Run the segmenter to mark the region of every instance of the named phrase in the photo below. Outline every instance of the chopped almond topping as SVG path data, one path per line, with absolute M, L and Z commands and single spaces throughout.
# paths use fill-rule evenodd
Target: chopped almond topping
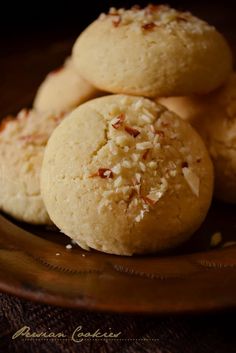
M 152 206 L 158 201 L 153 200 L 150 198 L 146 196 L 142 196 L 142 200 L 147 204 Z
M 151 188 L 150 192 L 149 190 L 149 194 L 143 197 L 142 197 L 145 203 L 150 205 L 154 205 L 164 194 L 166 191 L 168 187 L 168 184 L 166 180 L 167 179 L 161 178 L 161 183 L 159 187 L 153 188 Z
M 153 14 L 153 13 L 158 11 L 163 8 L 163 9 L 167 6 L 161 5 L 148 4 L 145 9 L 145 14 L 150 15 L 148 14 Z
M 140 155 L 139 154 L 135 154 L 135 153 L 131 155 L 132 160 L 135 162 L 136 162 L 140 159 Z
M 123 124 L 125 118 L 125 114 L 123 113 L 121 113 L 118 117 L 114 118 L 111 122 L 112 127 L 116 129 L 120 128 Z
M 154 132 L 162 138 L 166 137 L 165 136 L 165 133 L 161 130 L 157 130 Z
M 198 197 L 199 196 L 200 180 L 198 176 L 190 169 L 186 167 L 184 167 L 183 169 L 182 167 L 183 174 L 185 179 L 193 193 Z
M 181 15 L 177 15 L 176 20 L 180 22 L 188 22 L 188 20 L 183 14 Z
M 120 176 L 115 180 L 114 185 L 116 187 L 117 187 L 121 186 L 123 182 L 123 178 Z
M 99 168 L 98 173 L 100 177 L 105 178 L 113 178 L 113 173 L 111 169 L 101 168 Z
M 148 167 L 152 169 L 156 169 L 157 167 L 157 162 L 155 161 L 151 161 L 148 163 Z
M 142 29 L 149 31 L 152 31 L 156 26 L 157 25 L 153 22 L 152 22 L 142 25 Z
M 135 220 L 136 222 L 140 222 L 144 217 L 145 211 L 143 210 L 141 210 L 139 215 L 135 217 Z
M 121 16 L 120 15 L 116 15 L 113 20 L 112 23 L 114 27 L 118 27 L 121 22 Z
M 183 163 L 182 161 L 181 167 L 184 168 L 188 168 L 189 166 L 188 162 L 184 161 Z
M 134 186 L 134 188 L 138 195 L 140 196 L 141 192 L 141 184 L 138 184 Z
M 115 7 L 111 7 L 109 10 L 108 15 L 112 16 L 116 16 L 120 14 L 119 13 L 118 11 Z
M 97 172 L 91 175 L 90 176 L 90 177 L 94 177 L 98 176 L 105 179 L 108 178 L 113 178 L 113 173 L 111 169 L 105 168 L 99 168 Z
M 135 138 L 140 134 L 140 131 L 134 128 L 127 125 L 125 127 L 125 131 L 129 134 Z
M 177 174 L 177 170 L 171 170 L 170 169 L 169 174 L 171 177 L 175 177 Z
M 7 125 L 10 121 L 14 120 L 14 118 L 10 116 L 9 116 L 5 118 L 1 121 L 0 126 L 0 132 L 4 130 Z
M 145 172 L 146 171 L 146 167 L 144 163 L 143 162 L 139 162 L 139 164 L 141 171 Z
M 147 149 L 144 153 L 142 157 L 143 160 L 146 160 L 150 151 L 150 149 Z
M 149 115 L 145 114 L 143 114 L 140 116 L 140 120 L 143 122 L 148 123 L 152 123 L 153 119 L 153 117 Z
M 131 191 L 127 200 L 129 203 L 135 195 L 135 190 L 133 189 L 131 189 Z
M 123 160 L 122 162 L 122 166 L 125 168 L 132 168 L 132 163 L 131 162 L 127 160 Z
M 152 143 L 149 141 L 143 141 L 145 142 L 137 143 L 136 146 L 137 150 L 144 150 L 149 149 L 153 147 Z
M 124 135 L 120 135 L 115 138 L 116 144 L 122 147 L 127 146 L 127 145 L 129 141 L 127 136 L 123 134 Z
M 29 116 L 30 110 L 25 108 L 26 109 L 22 109 L 17 115 L 17 119 L 19 119 L 19 120 L 27 118 Z
M 150 125 L 150 129 L 153 134 L 157 133 L 156 132 L 155 127 L 152 125 Z
M 140 184 L 141 183 L 141 179 L 142 177 L 140 173 L 136 173 L 135 176 L 135 178 L 132 178 L 132 182 L 134 186 Z
M 121 164 L 119 163 L 112 168 L 113 173 L 118 174 L 120 174 L 121 170 Z

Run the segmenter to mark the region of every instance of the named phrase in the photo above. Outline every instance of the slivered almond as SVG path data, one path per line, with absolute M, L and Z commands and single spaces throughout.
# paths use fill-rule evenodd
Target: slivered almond
M 126 114 L 122 113 L 120 115 L 114 118 L 111 122 L 112 127 L 116 129 L 120 128 L 122 126 L 125 119 L 125 115 Z
M 161 137 L 159 138 L 164 138 L 165 137 L 165 133 L 161 130 L 156 130 L 155 133 Z
M 126 125 L 125 127 L 125 131 L 129 134 L 135 138 L 140 134 L 140 131 L 130 126 Z
M 153 22 L 148 22 L 150 23 L 145 23 L 147 24 L 142 25 L 142 29 L 149 31 L 152 31 L 156 26 L 157 25 Z
M 141 142 L 136 144 L 136 149 L 139 150 L 144 150 L 149 149 L 153 147 L 152 143 L 149 141 L 144 141 L 146 142 Z
M 119 15 L 115 15 L 113 20 L 112 23 L 114 27 L 118 27 L 121 22 L 121 16 Z
M 186 167 L 182 168 L 182 171 L 185 179 L 193 193 L 198 197 L 199 195 L 200 181 L 199 177 L 189 168 Z
M 150 154 L 150 149 L 147 149 L 144 153 L 142 157 L 143 160 L 146 160 L 148 156 L 149 152 Z
M 98 176 L 105 179 L 107 178 L 107 179 L 109 178 L 113 178 L 113 173 L 111 169 L 105 168 L 99 168 L 97 172 L 91 175 L 90 176 L 90 177 L 94 177 Z

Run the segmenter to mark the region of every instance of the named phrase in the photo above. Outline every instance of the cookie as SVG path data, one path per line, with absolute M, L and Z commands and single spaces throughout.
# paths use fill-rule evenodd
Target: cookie
M 207 113 L 207 119 L 205 124 L 203 124 L 200 131 L 205 141 L 214 164 L 215 172 L 215 196 L 221 200 L 231 203 L 236 203 L 236 74 L 234 73 L 230 78 L 225 86 L 212 98 L 211 96 L 210 107 Z
M 47 111 L 58 113 L 62 113 L 67 112 L 78 106 L 80 104 L 86 101 L 102 94 L 99 90 L 94 87 L 88 82 L 81 77 L 75 70 L 72 63 L 71 59 L 69 58 L 62 67 L 54 71 L 50 72 L 40 86 L 37 92 L 34 102 L 34 108 L 42 112 Z
M 223 37 L 214 27 L 186 12 L 180 12 L 162 4 L 158 6 L 150 5 L 143 9 L 135 7 L 128 10 L 111 8 L 107 15 L 103 14 L 87 28 L 78 38 L 74 46 L 72 57 L 75 66 L 81 75 L 99 89 L 115 93 L 121 93 L 151 97 L 173 96 L 208 93 L 222 84 L 227 78 L 232 69 L 232 55 L 228 45 Z
M 44 150 L 49 137 L 51 133 L 58 124 L 61 119 L 49 114 L 43 114 L 33 111 L 22 110 L 15 119 L 8 119 L 3 121 L 0 130 L 0 155 L 1 163 L 0 186 L 0 209 L 18 220 L 36 224 L 50 224 L 51 222 L 44 205 L 40 193 L 40 188 L 39 177 Z
M 205 147 L 201 139 L 191 126 L 163 107 L 148 99 L 122 95 L 112 95 L 90 101 L 80 106 L 69 115 L 52 134 L 45 151 L 41 175 L 41 192 L 50 217 L 60 230 L 73 239 L 84 249 L 91 248 L 114 254 L 127 255 L 155 252 L 175 246 L 189 238 L 204 220 L 211 201 L 213 178 L 212 165 Z
M 174 112 L 180 117 L 189 123 L 195 128 L 200 130 L 202 122 L 205 117 L 205 113 L 208 108 L 209 102 L 209 94 L 204 96 L 191 96 L 169 97 L 165 97 L 156 99 L 156 102 L 163 105 L 169 110 Z
M 236 119 L 236 74 L 234 73 L 222 88 L 204 98 L 178 97 L 162 99 L 158 100 L 164 105 L 190 122 L 191 122 L 201 135 L 205 142 L 213 161 L 215 172 L 215 196 L 220 200 L 231 203 L 236 203 Z

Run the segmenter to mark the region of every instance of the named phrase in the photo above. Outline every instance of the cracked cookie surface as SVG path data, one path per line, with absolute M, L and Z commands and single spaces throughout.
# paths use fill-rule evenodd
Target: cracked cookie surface
M 4 119 L 0 126 L 0 158 L 1 162 L 0 179 L 0 209 L 9 214 L 18 220 L 36 224 L 52 224 L 42 200 L 40 193 L 40 185 L 39 178 L 44 150 L 50 135 L 62 118 L 49 114 L 42 114 L 24 109 L 15 117 Z
M 136 253 L 149 253 L 175 246 L 188 238 L 199 226 L 205 217 L 211 200 L 213 179 L 212 166 L 207 152 L 202 141 L 195 131 L 186 123 L 160 105 L 145 98 L 120 95 L 113 95 L 93 100 L 82 105 L 70 114 L 54 132 L 49 140 L 45 153 L 41 175 L 41 191 L 47 209 L 52 220 L 65 234 L 69 236 L 85 249 L 92 248 L 110 253 L 128 255 Z

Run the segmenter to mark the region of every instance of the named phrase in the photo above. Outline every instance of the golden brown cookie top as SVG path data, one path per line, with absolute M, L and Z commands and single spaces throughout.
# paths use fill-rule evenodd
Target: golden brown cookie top
M 111 7 L 107 14 L 102 13 L 99 18 L 99 20 L 104 21 L 110 21 L 114 27 L 131 26 L 133 30 L 141 31 L 144 33 L 153 31 L 158 28 L 166 29 L 170 31 L 174 31 L 177 25 L 178 29 L 181 28 L 194 33 L 200 33 L 207 30 L 214 30 L 214 27 L 210 25 L 204 21 L 194 16 L 189 12 L 182 12 L 172 8 L 166 5 L 158 5 L 150 4 L 144 8 L 142 8 L 138 5 L 134 6 L 130 9 L 123 9 L 125 8 L 118 9 Z

